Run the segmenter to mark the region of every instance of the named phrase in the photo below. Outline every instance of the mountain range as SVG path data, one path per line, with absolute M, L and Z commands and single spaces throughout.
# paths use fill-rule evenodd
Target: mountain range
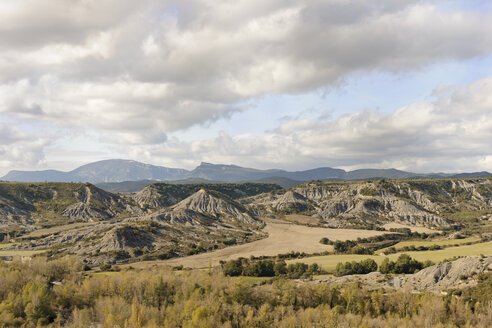
M 292 186 L 309 180 L 361 180 L 387 178 L 396 179 L 423 178 L 462 178 L 488 177 L 492 174 L 488 172 L 479 172 L 454 174 L 438 173 L 421 174 L 392 169 L 362 169 L 350 171 L 328 167 L 322 167 L 301 171 L 289 171 L 278 169 L 263 170 L 243 167 L 235 165 L 213 164 L 203 162 L 193 170 L 157 166 L 130 160 L 112 159 L 90 163 L 67 172 L 54 170 L 32 171 L 24 171 L 12 170 L 0 179 L 5 181 L 38 182 L 48 181 L 53 182 L 75 182 L 108 183 L 150 180 L 147 182 L 165 181 L 179 183 L 194 183 L 198 181 L 231 182 L 253 181 L 274 182 L 278 181 L 282 186 Z

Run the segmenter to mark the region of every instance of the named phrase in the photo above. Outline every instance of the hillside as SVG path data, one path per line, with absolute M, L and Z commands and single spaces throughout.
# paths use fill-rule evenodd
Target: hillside
M 142 208 L 147 209 L 154 210 L 159 208 L 173 205 L 190 196 L 201 189 L 216 191 L 226 195 L 233 199 L 238 199 L 263 193 L 274 192 L 282 189 L 279 185 L 268 183 L 234 183 L 180 184 L 156 183 L 147 186 L 141 191 L 128 196 L 136 201 Z
M 447 230 L 451 233 L 458 230 L 478 233 L 491 233 L 491 226 L 486 219 L 492 217 L 492 179 L 448 179 L 444 180 L 388 180 L 345 182 L 310 182 L 286 190 L 277 185 L 264 183 L 178 184 L 154 183 L 135 193 L 113 194 L 102 190 L 90 184 L 72 183 L 0 183 L 0 222 L 2 229 L 2 239 L 14 237 L 21 244 L 9 246 L 13 249 L 34 250 L 50 249 L 52 257 L 70 253 L 79 255 L 91 263 L 117 263 L 142 259 L 162 259 L 193 254 L 264 238 L 267 234 L 261 230 L 264 224 L 259 218 L 264 217 L 273 222 L 288 223 L 279 219 L 293 213 L 303 222 L 323 227 L 369 229 L 380 229 L 389 222 Z M 42 228 L 62 226 L 75 222 L 80 223 L 68 229 L 52 230 Z M 30 237 L 27 233 L 34 230 L 36 234 Z
M 370 182 L 365 181 L 357 182 L 311 182 L 293 188 L 282 194 L 264 194 L 244 199 L 243 203 L 251 207 L 260 215 L 271 215 L 302 214 L 320 218 L 322 223 L 334 227 L 365 227 L 378 226 L 388 222 L 396 222 L 418 226 L 439 227 L 445 227 L 458 224 L 477 222 L 482 216 L 492 214 L 492 179 L 449 179 L 447 180 L 382 180 Z
M 114 222 L 105 222 L 95 225 L 83 227 L 31 240 L 28 249 L 56 248 L 56 254 L 76 254 L 92 264 L 109 263 L 119 263 L 144 259 L 164 259 L 179 256 L 190 255 L 238 243 L 243 243 L 265 237 L 266 233 L 259 231 L 263 224 L 248 213 L 246 208 L 224 195 L 214 191 L 207 191 L 202 189 L 174 206 L 160 210 L 148 215 L 142 215 Z M 27 246 L 16 246 L 21 249 Z
M 0 226 L 6 227 L 11 226 L 19 226 L 23 228 L 32 229 L 38 227 L 69 223 L 105 220 L 139 214 L 141 210 L 132 203 L 117 196 L 102 190 L 90 184 L 74 183 L 20 183 L 0 182 Z

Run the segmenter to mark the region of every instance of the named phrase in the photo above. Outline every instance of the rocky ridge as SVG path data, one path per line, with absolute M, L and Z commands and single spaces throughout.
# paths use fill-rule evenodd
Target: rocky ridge
M 390 221 L 417 226 L 444 227 L 453 224 L 450 214 L 464 210 L 477 211 L 490 208 L 492 193 L 492 181 L 488 179 L 470 179 L 468 180 L 417 180 L 413 181 L 399 180 L 347 183 L 314 182 L 295 187 L 283 194 L 263 194 L 243 200 L 243 204 L 250 206 L 260 215 L 273 215 L 295 213 L 309 215 L 321 219 L 323 223 L 335 227 L 345 227 L 353 225 L 380 225 Z

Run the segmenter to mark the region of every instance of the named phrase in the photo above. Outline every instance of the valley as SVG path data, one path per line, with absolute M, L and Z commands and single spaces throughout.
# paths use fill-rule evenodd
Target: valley
M 91 266 L 156 262 L 189 267 L 203 267 L 233 258 L 256 256 L 272 256 L 292 252 L 311 254 L 333 251 L 331 246 L 320 243 L 321 238 L 333 241 L 355 240 L 393 232 L 402 233 L 414 231 L 420 235 L 444 233 L 441 238 L 452 238 L 457 233 L 479 239 L 492 235 L 487 213 L 491 212 L 492 180 L 484 178 L 468 179 L 381 180 L 373 181 L 329 182 L 313 181 L 287 189 L 271 183 L 247 183 L 177 184 L 155 183 L 148 185 L 141 191 L 129 193 L 109 193 L 91 184 L 73 183 L 32 183 L 0 182 L 0 215 L 1 237 L 4 243 L 16 243 L 3 248 L 2 252 L 42 252 L 54 258 L 70 254 L 78 256 Z M 407 242 L 405 238 L 396 248 L 404 247 Z M 433 244 L 426 241 L 416 245 Z M 453 242 L 442 241 L 442 246 Z
M 109 192 L 89 183 L 36 183 L 0 182 L 0 277 L 1 289 L 0 320 L 9 326 L 29 322 L 36 326 L 71 323 L 73 327 L 85 327 L 96 321 L 108 326 L 137 327 L 144 321 L 147 327 L 170 326 L 200 327 L 205 314 L 213 314 L 215 322 L 229 322 L 224 307 L 231 313 L 237 309 L 241 323 L 250 322 L 253 314 L 262 316 L 271 311 L 282 319 L 286 308 L 293 315 L 282 321 L 288 326 L 294 318 L 302 318 L 304 311 L 322 313 L 323 319 L 308 322 L 326 322 L 327 316 L 371 323 L 387 314 L 399 322 L 408 316 L 401 315 L 401 307 L 419 323 L 422 315 L 432 318 L 435 314 L 423 312 L 430 304 L 444 308 L 451 296 L 453 306 L 445 313 L 457 313 L 479 327 L 486 327 L 489 316 L 486 305 L 489 298 L 488 286 L 492 276 L 492 180 L 487 178 L 459 179 L 377 180 L 341 182 L 311 181 L 286 188 L 272 183 L 201 183 L 173 184 L 160 182 L 144 184 L 143 189 L 130 192 Z M 40 314 L 28 314 L 35 303 Z M 481 310 L 468 313 L 470 304 Z M 151 318 L 160 318 L 158 326 Z M 408 310 L 409 301 L 416 307 Z
M 242 245 L 232 246 L 219 250 L 196 255 L 159 261 L 132 263 L 131 266 L 141 268 L 150 265 L 165 265 L 176 266 L 181 265 L 188 268 L 206 268 L 219 265 L 221 261 L 226 261 L 242 257 L 247 258 L 252 256 L 259 257 L 263 256 L 274 257 L 280 254 L 285 254 L 293 252 L 299 252 L 308 254 L 328 252 L 333 250 L 332 246 L 320 244 L 319 240 L 324 237 L 328 237 L 337 240 L 344 240 L 370 237 L 384 234 L 385 232 L 365 230 L 341 229 L 335 229 L 303 226 L 285 222 L 277 223 L 270 219 L 263 230 L 269 236 L 263 239 Z

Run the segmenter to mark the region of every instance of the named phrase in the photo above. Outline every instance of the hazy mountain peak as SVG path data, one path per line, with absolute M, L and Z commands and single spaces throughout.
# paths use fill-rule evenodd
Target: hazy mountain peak
M 120 159 L 109 159 L 83 165 L 71 171 L 67 172 L 53 170 L 35 171 L 11 171 L 0 179 L 8 181 L 39 182 L 47 181 L 58 182 L 89 182 L 94 183 L 150 180 L 159 181 L 185 180 L 201 179 L 205 181 L 235 182 L 268 180 L 273 178 L 290 180 L 286 185 L 294 185 L 298 182 L 304 182 L 312 180 L 358 180 L 384 178 L 396 179 L 421 178 L 441 178 L 464 177 L 469 178 L 490 176 L 489 172 L 482 172 L 451 174 L 420 174 L 393 169 L 360 169 L 347 172 L 341 169 L 326 167 L 322 167 L 299 171 L 288 171 L 277 169 L 271 169 L 265 170 L 243 167 L 235 165 L 215 164 L 204 162 L 191 171 L 148 164 L 132 160 Z

